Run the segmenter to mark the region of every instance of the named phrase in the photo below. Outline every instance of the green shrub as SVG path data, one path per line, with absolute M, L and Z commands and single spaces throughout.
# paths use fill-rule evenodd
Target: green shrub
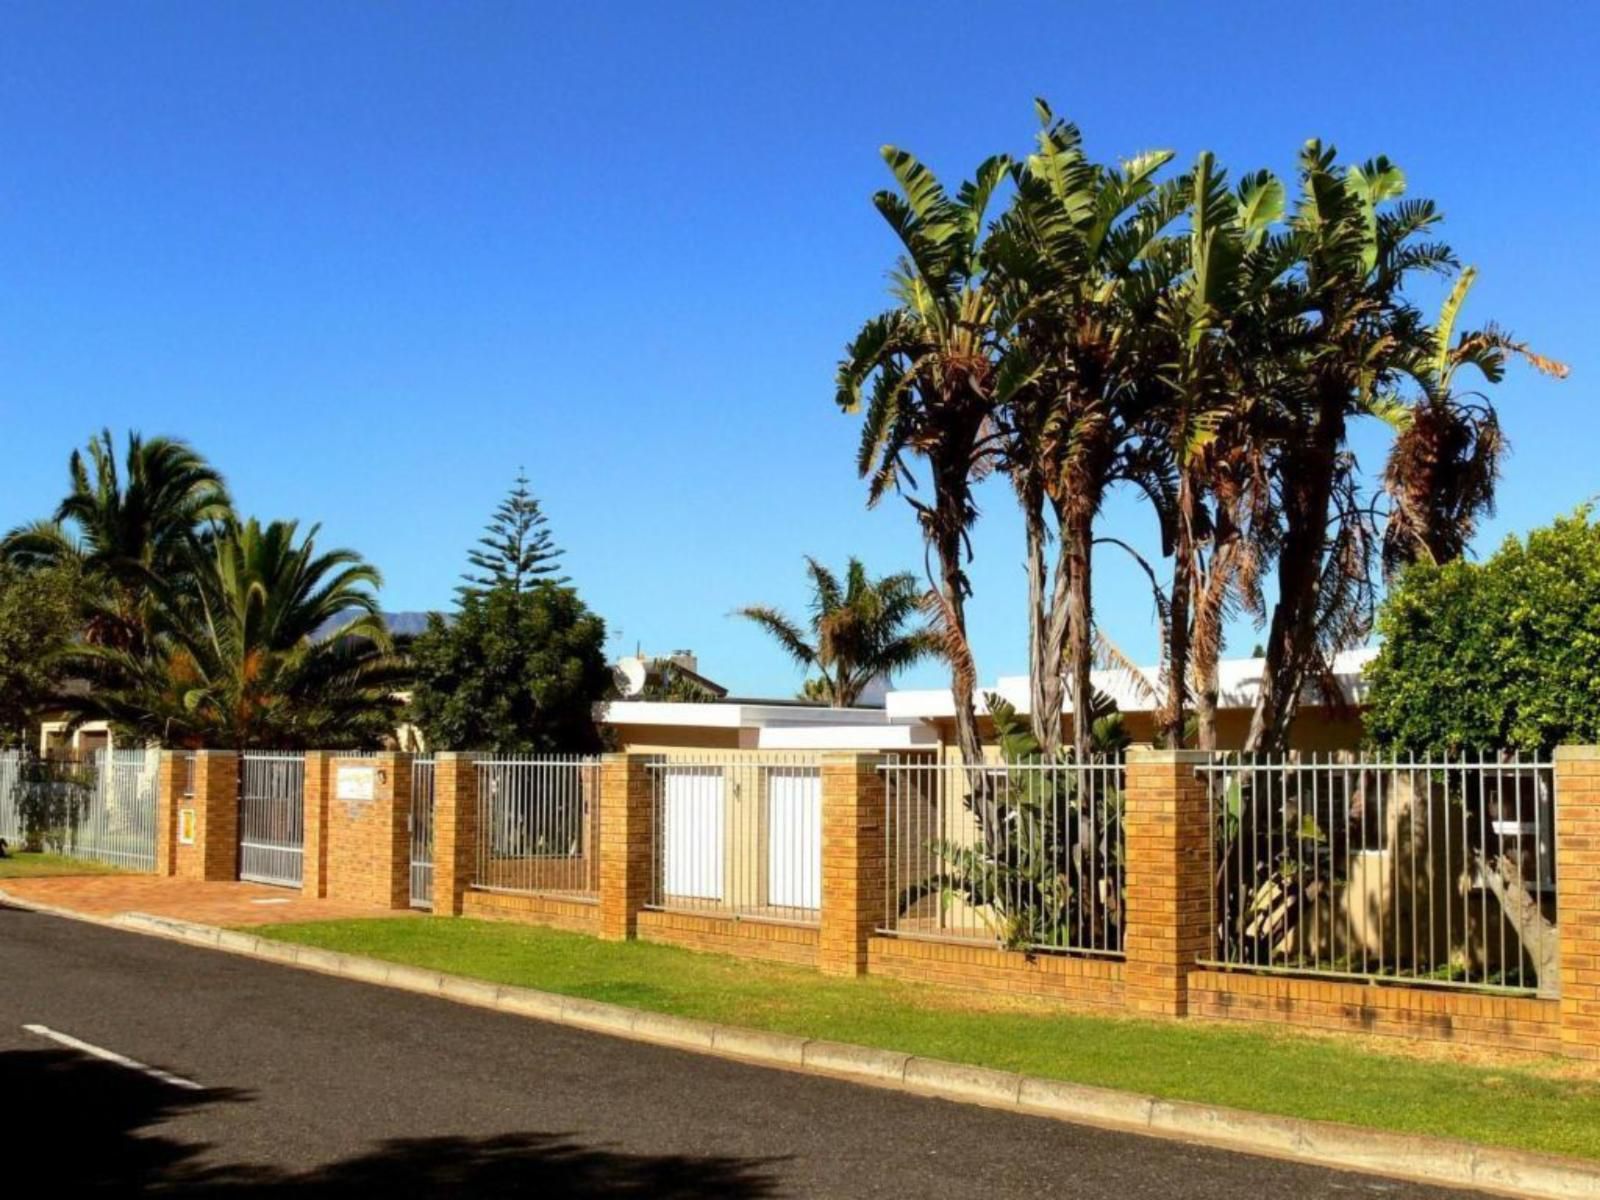
M 1600 529 L 1586 506 L 1521 540 L 1511 537 L 1486 562 L 1410 567 L 1399 580 L 1378 614 L 1382 651 L 1368 669 L 1367 736 L 1378 745 L 1400 752 L 1430 753 L 1509 749 L 1544 752 L 1561 743 L 1600 743 Z

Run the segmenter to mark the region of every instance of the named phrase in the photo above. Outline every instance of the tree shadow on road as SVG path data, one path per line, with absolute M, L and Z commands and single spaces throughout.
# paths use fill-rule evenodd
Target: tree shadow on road
M 260 1164 L 230 1163 L 209 1143 L 182 1140 L 158 1127 L 209 1105 L 249 1103 L 249 1094 L 227 1089 L 186 1091 L 126 1069 L 65 1051 L 0 1051 L 0 1094 L 7 1117 L 0 1125 L 0 1157 L 8 1161 L 11 1182 L 33 1175 L 59 1195 L 159 1193 L 179 1197 L 219 1195 L 256 1198 L 376 1195 L 386 1198 L 431 1196 L 650 1197 L 674 1200 L 705 1196 L 753 1200 L 777 1194 L 772 1160 L 717 1156 L 637 1155 L 585 1145 L 568 1133 L 516 1132 L 481 1138 L 449 1136 L 387 1141 L 364 1153 L 298 1173 Z

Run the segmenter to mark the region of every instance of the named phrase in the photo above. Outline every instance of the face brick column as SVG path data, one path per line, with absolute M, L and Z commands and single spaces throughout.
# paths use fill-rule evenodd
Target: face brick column
M 156 873 L 160 878 L 176 874 L 180 812 L 190 806 L 190 799 L 185 794 L 189 781 L 189 760 L 185 751 L 161 750 L 157 778 Z
M 879 754 L 831 753 L 822 755 L 821 775 L 822 807 L 822 908 L 817 967 L 825 974 L 855 976 L 866 972 L 869 940 L 885 920 L 886 840 L 885 786 Z
M 333 758 L 331 765 L 331 794 L 327 803 L 327 896 L 394 910 L 408 908 L 410 840 L 408 829 L 412 779 L 410 753 L 383 753 L 371 758 Z
M 632 754 L 608 754 L 603 757 L 601 768 L 599 850 L 599 933 L 606 940 L 628 940 L 636 935 L 638 913 L 647 901 L 653 868 L 652 815 L 654 799 L 651 763 L 655 756 Z
M 434 853 L 433 910 L 435 914 L 460 915 L 474 875 L 477 843 L 477 773 L 474 753 L 442 752 L 434 755 Z
M 1136 748 L 1128 751 L 1124 816 L 1126 848 L 1125 985 L 1128 1008 L 1137 1013 L 1173 1016 L 1187 1015 L 1187 977 L 1209 942 L 1209 878 L 1208 813 L 1205 786 L 1194 767 L 1210 760 L 1205 752 Z
M 1560 1033 L 1563 1051 L 1572 1057 L 1600 1060 L 1600 746 L 1560 746 L 1554 753 L 1556 885 L 1560 966 Z
M 329 798 L 332 788 L 332 765 L 334 756 L 327 751 L 307 751 L 304 760 L 303 807 L 303 848 L 302 891 L 307 897 L 324 898 L 328 895 L 328 822 Z
M 211 881 L 235 880 L 238 876 L 239 796 L 238 755 L 232 751 L 201 750 L 194 752 L 192 774 L 192 798 L 180 797 L 176 808 L 173 851 L 173 874 L 185 879 Z M 193 811 L 193 841 L 185 842 L 180 835 L 184 830 L 186 808 Z

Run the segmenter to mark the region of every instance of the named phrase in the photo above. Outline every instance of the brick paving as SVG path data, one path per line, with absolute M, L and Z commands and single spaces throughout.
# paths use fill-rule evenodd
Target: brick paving
M 242 882 L 212 882 L 141 875 L 121 874 L 49 877 L 0 881 L 0 892 L 20 899 L 102 917 L 132 911 L 220 926 L 247 926 L 306 921 L 403 915 L 410 910 L 393 911 L 352 901 L 309 898 L 297 890 Z

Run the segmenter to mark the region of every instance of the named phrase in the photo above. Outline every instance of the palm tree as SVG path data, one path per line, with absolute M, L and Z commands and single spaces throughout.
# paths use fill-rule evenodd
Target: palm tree
M 1005 347 L 1001 370 L 1005 436 L 1001 458 L 1023 510 L 1027 545 L 1032 734 L 1045 753 L 1053 756 L 1060 742 L 1065 696 L 1070 689 L 1076 713 L 1088 712 L 1095 641 L 1091 581 L 1093 527 L 1108 488 L 1120 478 L 1140 476 L 1144 464 L 1129 452 L 1132 413 L 1137 409 L 1140 334 L 1171 258 L 1163 231 L 1183 210 L 1182 190 L 1172 184 L 1156 185 L 1153 175 L 1172 158 L 1169 151 L 1142 154 L 1114 169 L 1091 163 L 1083 153 L 1080 132 L 1038 99 L 1037 151 L 1013 169 L 1017 195 L 983 248 L 1014 332 Z M 1074 745 L 1080 756 L 1090 752 L 1089 721 L 1074 720 Z M 1045 561 L 1051 539 L 1058 545 L 1053 569 Z
M 1164 394 L 1147 416 L 1146 434 L 1156 446 L 1174 486 L 1154 494 L 1175 562 L 1170 599 L 1162 614 L 1167 695 L 1159 710 L 1166 742 L 1182 746 L 1188 726 L 1187 705 L 1194 697 L 1200 746 L 1214 749 L 1218 662 L 1225 618 L 1241 599 L 1255 608 L 1262 547 L 1256 533 L 1273 518 L 1263 470 L 1264 443 L 1260 427 L 1258 358 L 1272 359 L 1277 296 L 1297 257 L 1290 242 L 1269 235 L 1284 213 L 1284 187 L 1269 171 L 1246 175 L 1232 194 L 1211 153 L 1203 153 L 1187 178 L 1189 227 L 1183 247 L 1184 271 L 1158 304 Z
M 1384 539 L 1384 570 L 1391 575 L 1408 563 L 1420 560 L 1440 564 L 1461 558 L 1475 531 L 1480 514 L 1493 514 L 1494 490 L 1506 445 L 1494 407 L 1484 395 L 1458 388 L 1457 375 L 1466 365 L 1475 368 L 1488 385 L 1501 382 L 1508 357 L 1519 356 L 1543 374 L 1564 379 L 1570 371 L 1565 365 L 1537 354 L 1530 347 L 1494 325 L 1463 333 L 1452 346 L 1455 321 L 1477 274 L 1471 266 L 1461 273 L 1443 306 L 1433 334 L 1435 349 L 1420 395 L 1401 422 L 1384 471 L 1384 486 L 1391 503 Z
M 847 565 L 844 584 L 816 559 L 805 558 L 813 594 L 808 630 L 780 611 L 768 606 L 746 606 L 736 613 L 760 625 L 802 667 L 819 673 L 808 679 L 802 696 L 840 708 L 854 706 L 871 681 L 907 668 L 941 649 L 940 637 L 924 626 L 907 632 L 906 625 L 920 609 L 925 599 L 914 575 L 906 572 L 870 579 L 862 563 L 852 556 Z
M 1301 152 L 1299 198 L 1291 222 L 1291 239 L 1302 260 L 1294 286 L 1299 308 L 1297 344 L 1288 349 L 1274 390 L 1278 424 L 1272 469 L 1282 521 L 1276 556 L 1276 591 L 1266 645 L 1266 662 L 1246 746 L 1253 750 L 1284 751 L 1301 695 L 1311 682 L 1330 686 L 1329 653 L 1363 638 L 1370 625 L 1375 536 L 1348 441 L 1349 424 L 1369 415 L 1392 420 L 1404 410 L 1396 395 L 1403 380 L 1423 369 L 1433 349 L 1431 331 L 1403 292 L 1410 275 L 1453 270 L 1456 258 L 1444 243 L 1424 240 L 1440 219 L 1434 204 L 1425 200 L 1399 201 L 1406 183 L 1402 171 L 1383 157 L 1338 171 L 1334 152 L 1313 139 Z
M 79 717 L 105 719 L 163 744 L 236 748 L 328 746 L 368 743 L 392 729 L 401 705 L 395 696 L 406 680 L 406 661 L 394 652 L 372 591 L 381 583 L 379 573 L 350 550 L 315 551 L 316 526 L 300 539 L 296 522 L 258 523 L 229 521 L 196 560 L 188 588 L 161 590 L 147 654 L 112 645 L 84 645 L 70 655 L 72 665 L 92 686 L 73 702 Z
M 858 456 L 858 472 L 869 480 L 868 503 L 872 506 L 891 490 L 901 491 L 918 515 L 936 583 L 933 602 L 943 652 L 950 662 L 958 749 L 969 762 L 982 761 L 975 706 L 977 673 L 967 632 L 965 606 L 971 589 L 964 567 L 977 510 L 972 493 L 973 479 L 992 463 L 995 407 L 1005 398 L 999 393 L 997 305 L 979 257 L 985 212 L 1010 165 L 1004 157 L 988 158 L 952 200 L 932 173 L 907 152 L 888 146 L 882 152 L 901 189 L 877 193 L 873 202 L 901 243 L 903 253 L 891 279 L 897 306 L 869 320 L 848 346 L 837 372 L 836 404 L 847 413 L 861 410 L 864 390 L 870 387 Z M 928 466 L 931 502 L 918 499 L 907 459 L 920 456 Z
M 119 473 L 112 434 L 106 429 L 88 444 L 88 458 L 75 450 L 69 461 L 70 490 L 51 519 L 14 529 L 0 544 L 0 553 L 24 568 L 73 561 L 91 586 L 85 632 L 91 642 L 140 652 L 149 635 L 151 597 L 160 589 L 178 585 L 193 563 L 193 544 L 205 527 L 229 519 L 232 507 L 222 476 L 185 442 L 160 436 L 146 441 L 135 431 L 128 434 L 124 459 L 126 475 Z

